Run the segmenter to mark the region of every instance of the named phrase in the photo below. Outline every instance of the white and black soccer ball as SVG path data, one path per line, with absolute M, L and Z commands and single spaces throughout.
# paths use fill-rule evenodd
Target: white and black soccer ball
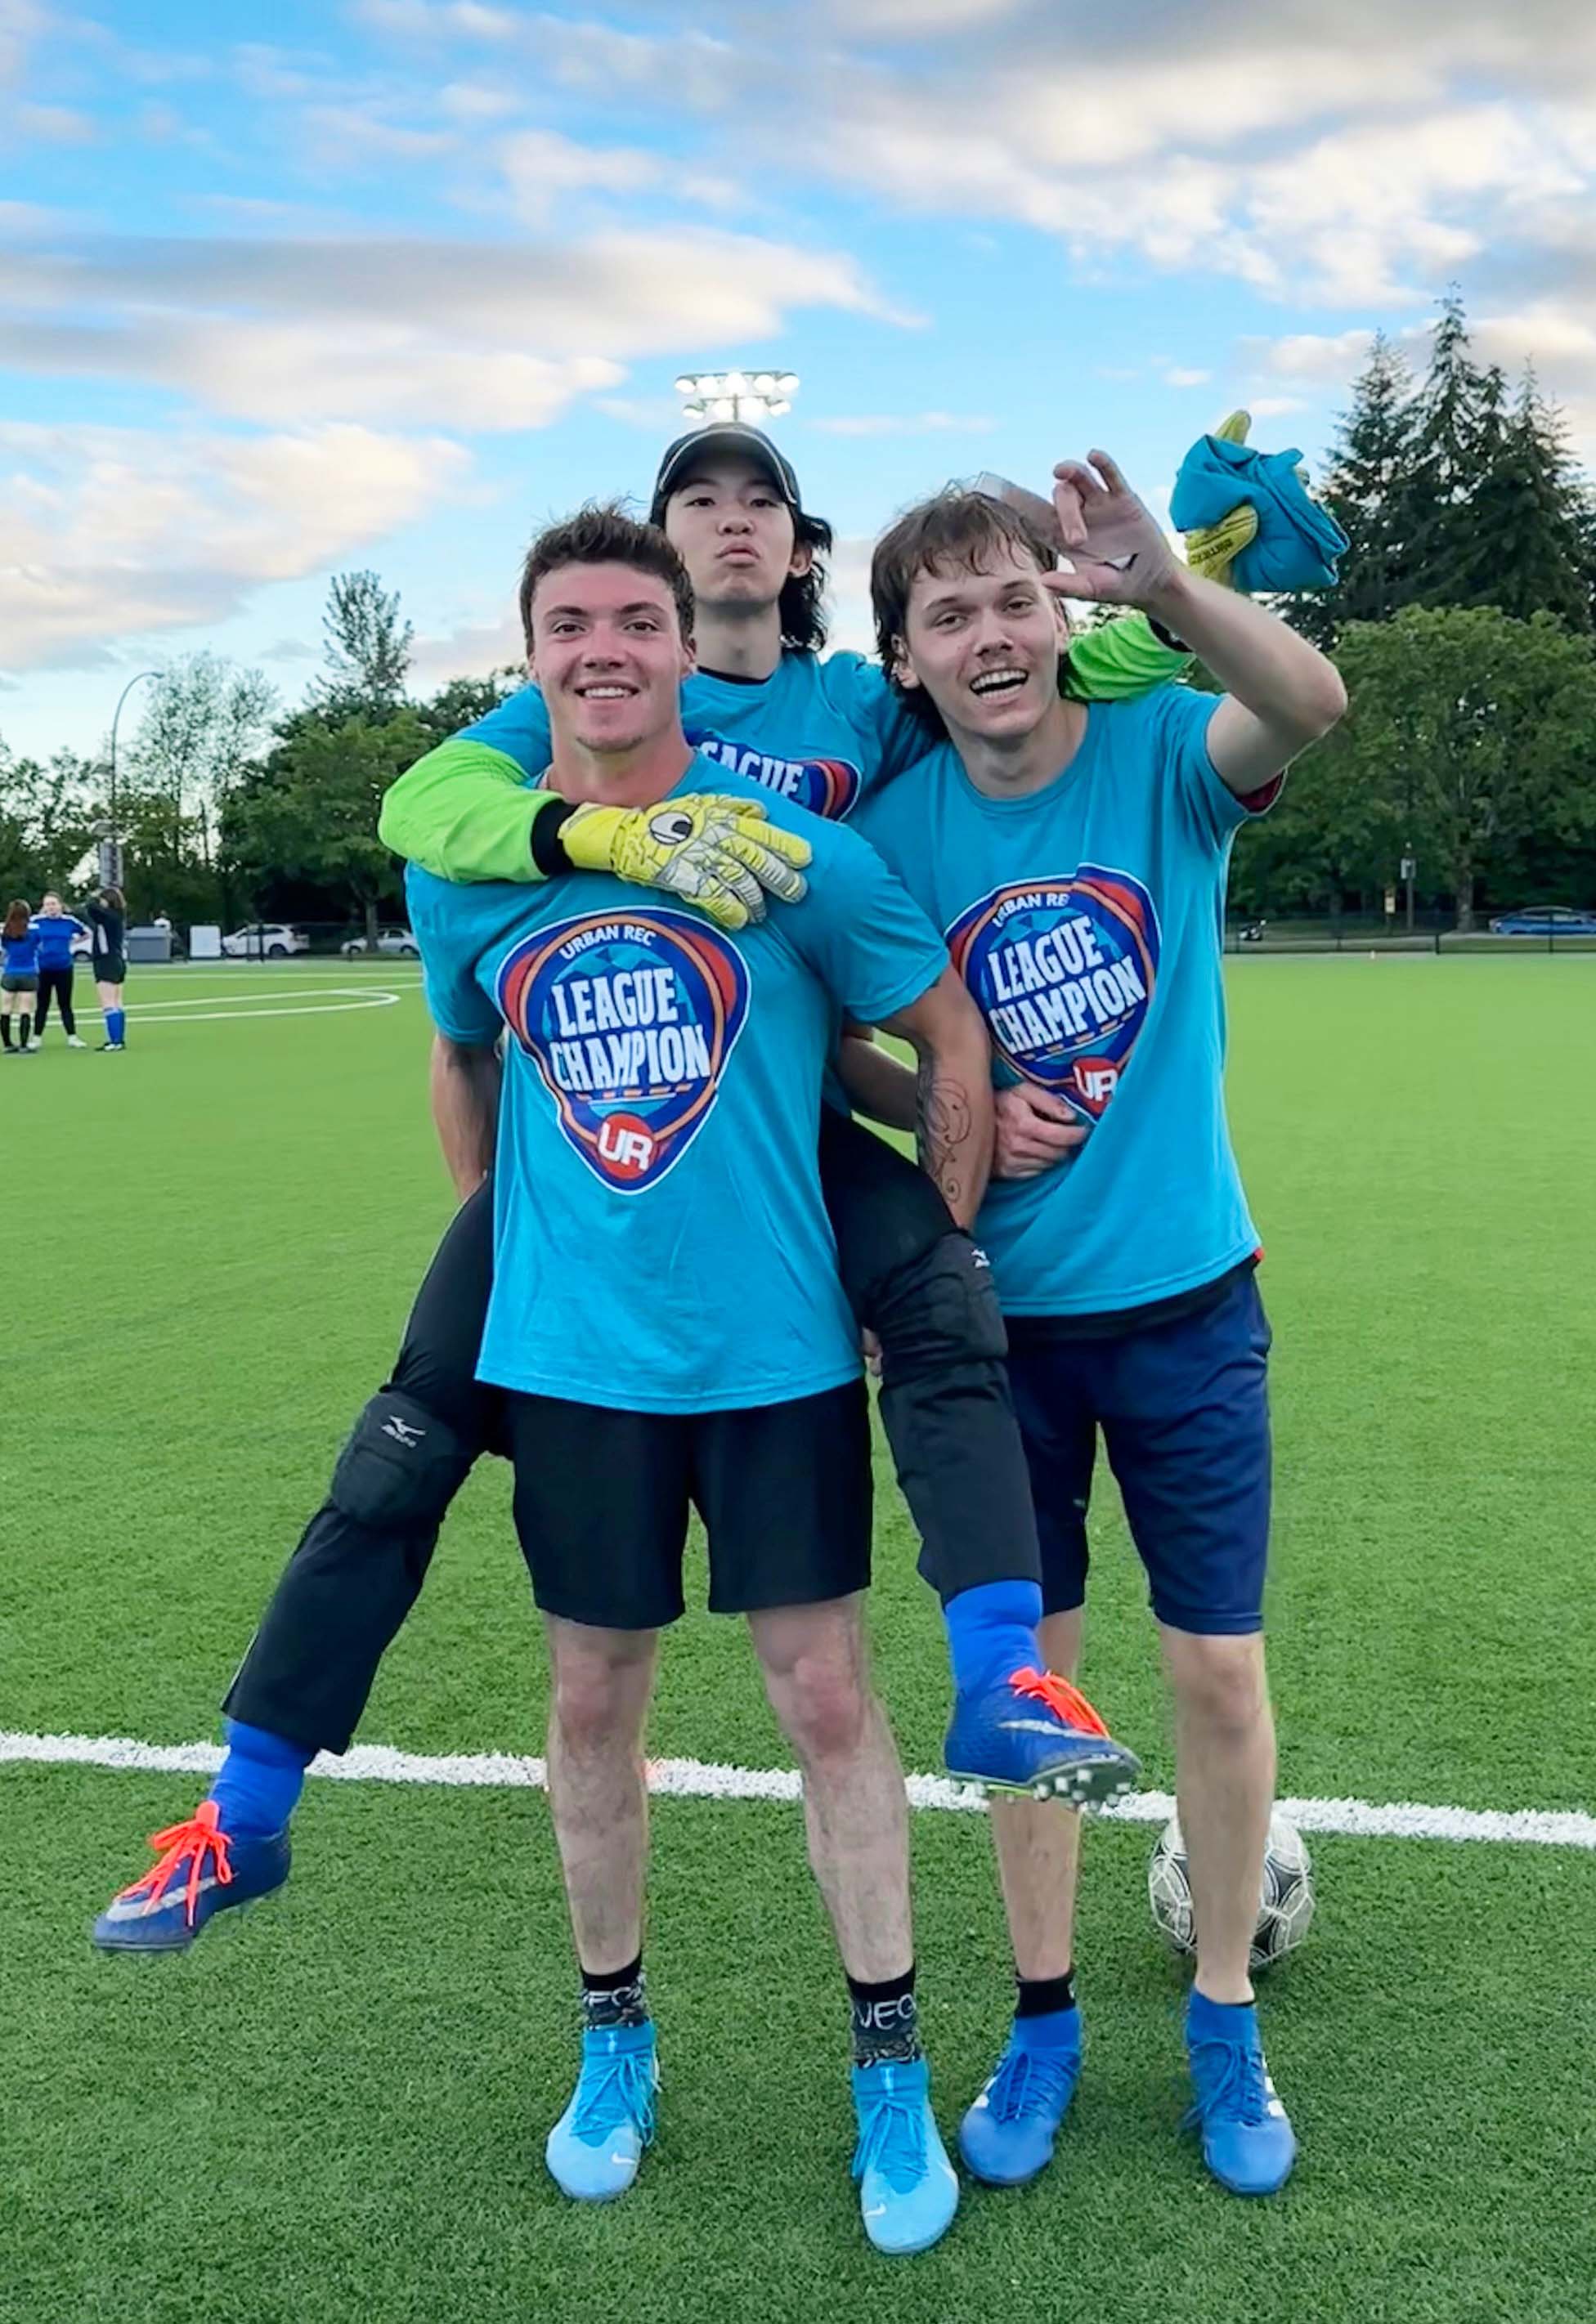
M 1250 1949 L 1250 1967 L 1256 1973 L 1299 1947 L 1314 1917 L 1315 1899 L 1311 1857 L 1299 1830 L 1278 1808 L 1272 1812 L 1263 1868 L 1259 1916 Z M 1196 1951 L 1195 1914 L 1185 1846 L 1177 1819 L 1170 1819 L 1155 1846 L 1149 1867 L 1149 1895 L 1155 1924 L 1176 1950 L 1193 1956 Z

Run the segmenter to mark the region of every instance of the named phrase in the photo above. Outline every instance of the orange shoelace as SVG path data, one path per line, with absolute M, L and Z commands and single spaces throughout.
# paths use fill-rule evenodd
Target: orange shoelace
M 1044 1702 L 1069 1726 L 1087 1733 L 1107 1738 L 1110 1730 L 1087 1699 L 1071 1682 L 1056 1674 L 1028 1668 L 1014 1674 L 1009 1683 L 1017 1695 Z
M 230 1884 L 234 1877 L 229 1858 L 229 1837 L 218 1829 L 217 1803 L 204 1800 L 189 1820 L 151 1836 L 149 1844 L 160 1853 L 156 1864 L 143 1876 L 118 1894 L 123 1898 L 147 1894 L 152 1904 L 163 1896 L 187 1859 L 186 1918 L 191 1927 L 208 1856 L 213 1859 L 216 1877 L 222 1885 Z

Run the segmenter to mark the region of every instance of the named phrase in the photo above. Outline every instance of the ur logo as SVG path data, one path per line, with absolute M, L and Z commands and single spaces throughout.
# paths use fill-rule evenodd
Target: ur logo
M 1085 865 L 1060 880 L 1003 885 L 967 908 L 946 932 L 951 955 L 988 1023 L 994 1048 L 1018 1075 L 1060 1096 L 1091 1123 L 1102 1118 L 1130 1064 L 1154 997 L 1161 941 L 1156 908 L 1145 886 L 1127 873 Z
M 708 758 L 829 820 L 843 820 L 853 811 L 862 787 L 862 770 L 850 761 L 838 758 L 790 758 L 745 746 L 690 723 L 686 728 L 687 740 Z
M 544 927 L 515 946 L 499 967 L 495 991 L 506 1022 L 555 1102 L 561 1133 L 594 1175 L 613 1192 L 632 1194 L 659 1184 L 690 1146 L 712 1111 L 728 1059 L 746 1020 L 750 987 L 745 964 L 730 941 L 684 913 L 648 910 L 632 915 L 585 915 Z

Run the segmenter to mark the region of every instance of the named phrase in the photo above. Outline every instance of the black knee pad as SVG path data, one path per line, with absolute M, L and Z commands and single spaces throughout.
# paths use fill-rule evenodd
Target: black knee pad
M 329 1499 L 345 1516 L 374 1530 L 410 1530 L 420 1526 L 436 1528 L 481 1451 L 421 1403 L 400 1391 L 385 1389 L 367 1402 L 339 1456 L 329 1488 Z
M 900 1379 L 927 1369 L 958 1363 L 991 1363 L 1004 1360 L 1008 1351 L 1006 1332 L 988 1259 L 965 1233 L 947 1232 L 923 1255 L 883 1278 L 873 1288 L 872 1313 L 865 1319 L 881 1342 L 884 1378 Z

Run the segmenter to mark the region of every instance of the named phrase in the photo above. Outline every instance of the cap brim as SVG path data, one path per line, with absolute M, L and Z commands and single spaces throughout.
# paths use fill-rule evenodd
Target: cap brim
M 788 506 L 796 512 L 802 509 L 794 473 L 782 456 L 761 432 L 733 422 L 713 423 L 682 438 L 668 451 L 657 475 L 650 504 L 650 521 L 659 523 L 667 502 L 711 447 L 735 452 L 755 463 L 770 477 Z

